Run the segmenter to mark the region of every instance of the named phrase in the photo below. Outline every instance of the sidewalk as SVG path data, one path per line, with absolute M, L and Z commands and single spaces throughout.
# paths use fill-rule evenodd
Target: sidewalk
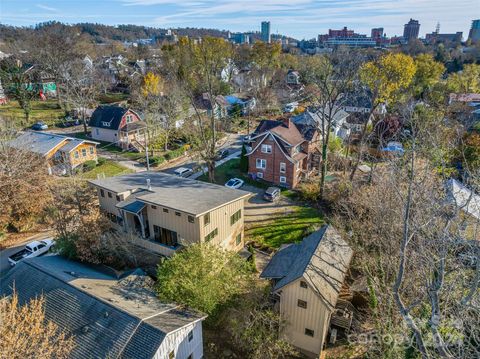
M 238 152 L 233 153 L 230 155 L 221 160 L 217 161 L 216 160 L 215 167 L 217 167 L 221 165 L 230 160 L 240 157 L 241 153 L 241 151 L 236 151 Z M 195 179 L 199 178 L 199 177 L 208 172 L 208 168 L 206 166 L 202 168 L 202 171 L 197 172 L 187 178 Z

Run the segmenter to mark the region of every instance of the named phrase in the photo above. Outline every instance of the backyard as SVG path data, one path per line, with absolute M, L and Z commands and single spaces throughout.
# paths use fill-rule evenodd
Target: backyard
M 18 126 L 28 126 L 34 124 L 35 122 L 42 121 L 46 123 L 50 126 L 54 125 L 60 119 L 64 117 L 65 113 L 58 105 L 57 100 L 53 99 L 43 101 L 32 101 L 31 105 L 32 109 L 30 116 L 29 123 L 25 123 L 25 115 L 22 109 L 19 105 L 17 101 L 10 101 L 6 104 L 0 106 L 0 117 L 13 120 Z

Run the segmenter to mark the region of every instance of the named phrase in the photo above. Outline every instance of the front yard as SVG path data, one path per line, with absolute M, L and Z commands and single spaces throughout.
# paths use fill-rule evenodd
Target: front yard
M 133 171 L 115 162 L 111 161 L 107 161 L 100 165 L 89 171 L 83 173 L 79 176 L 86 179 L 96 179 L 98 175 L 108 177 L 110 177 L 132 173 Z

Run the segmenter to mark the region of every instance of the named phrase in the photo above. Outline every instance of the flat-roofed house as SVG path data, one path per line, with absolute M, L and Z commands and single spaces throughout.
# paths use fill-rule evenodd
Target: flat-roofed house
M 281 317 L 286 323 L 282 333 L 286 341 L 298 348 L 309 357 L 319 357 L 323 348 L 332 315 L 335 313 L 337 302 L 353 253 L 351 249 L 332 226 L 326 226 L 304 238 L 302 242 L 283 247 L 273 256 L 261 275 L 262 278 L 271 279 L 277 307 Z
M 45 302 L 45 317 L 58 325 L 61 330 L 72 336 L 75 345 L 68 357 L 74 359 L 92 358 L 153 359 L 201 359 L 203 354 L 202 322 L 206 316 L 201 313 L 187 309 L 174 303 L 167 303 L 159 301 L 152 287 L 153 281 L 140 270 L 136 270 L 128 275 L 118 277 L 113 273 L 55 255 L 26 259 L 18 264 L 4 276 L 0 282 L 0 298 L 10 296 L 15 289 L 20 306 L 43 294 Z
M 13 140 L 9 142 L 9 146 L 22 150 L 32 152 L 41 156 L 45 159 L 49 174 L 64 174 L 71 173 L 73 170 L 87 161 L 97 161 L 97 154 L 96 147 L 98 143 L 93 141 L 80 139 L 62 135 L 44 132 L 28 131 L 22 134 Z
M 137 244 L 162 255 L 169 256 L 185 245 L 201 242 L 211 242 L 219 245 L 226 249 L 238 251 L 243 248 L 244 214 L 244 202 L 251 196 L 250 192 L 232 189 L 226 187 L 171 175 L 158 172 L 142 172 L 104 179 L 93 180 L 89 183 L 97 188 L 101 211 L 126 230 L 138 233 Z

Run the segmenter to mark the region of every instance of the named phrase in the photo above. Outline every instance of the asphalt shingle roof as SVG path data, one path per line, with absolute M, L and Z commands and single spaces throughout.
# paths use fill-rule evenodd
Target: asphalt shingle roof
M 298 279 L 303 278 L 330 309 L 334 308 L 353 254 L 353 252 L 346 242 L 339 235 L 333 227 L 327 225 L 303 239 L 301 243 L 291 245 L 280 250 L 274 255 L 268 265 L 261 274 L 261 278 L 267 278 L 278 279 L 273 289 L 276 291 L 293 282 Z
M 122 118 L 129 109 L 114 105 L 101 105 L 96 108 L 92 115 L 90 119 L 89 126 L 92 127 L 102 128 L 114 130 L 118 130 L 121 123 Z M 109 123 L 109 125 L 105 127 L 104 123 Z
M 251 193 L 245 191 L 227 188 L 227 187 L 172 175 L 159 172 L 142 172 L 138 173 L 102 179 L 88 181 L 93 185 L 118 193 L 137 190 L 146 190 L 144 194 L 134 195 L 137 200 L 174 209 L 195 215 L 200 215 L 233 201 L 249 197 Z M 147 191 L 147 179 L 150 180 L 151 189 Z
M 45 314 L 47 319 L 55 322 L 63 330 L 73 335 L 76 346 L 70 355 L 72 359 L 95 358 L 129 358 L 134 359 L 153 358 L 161 343 L 169 332 L 204 318 L 203 314 L 181 309 L 176 305 L 162 303 L 156 299 L 154 293 L 144 287 L 135 287 L 136 280 L 143 278 L 137 273 L 120 280 L 91 267 L 56 256 L 45 256 L 23 261 L 16 265 L 0 282 L 0 295 L 11 295 L 14 286 L 22 305 L 42 293 L 45 299 Z

